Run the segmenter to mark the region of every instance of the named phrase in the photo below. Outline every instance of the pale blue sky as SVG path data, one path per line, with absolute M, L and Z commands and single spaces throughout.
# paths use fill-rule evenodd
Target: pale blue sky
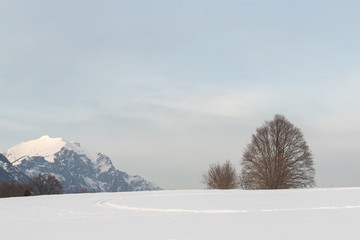
M 266 120 L 271 120 L 276 113 L 283 114 L 302 131 L 314 156 L 317 186 L 360 186 L 359 168 L 360 104 L 359 90 L 360 86 L 360 1 L 227 0 L 99 1 L 56 1 L 0 0 L 0 134 L 0 153 L 16 144 L 45 135 L 79 141 L 85 146 L 109 155 L 117 167 L 132 174 L 139 174 L 166 189 L 202 188 L 201 177 L 211 163 L 230 159 L 240 171 L 239 164 L 243 150 L 257 128 Z

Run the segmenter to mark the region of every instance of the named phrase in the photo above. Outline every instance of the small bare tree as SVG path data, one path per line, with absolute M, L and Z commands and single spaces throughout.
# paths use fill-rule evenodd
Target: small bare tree
M 209 169 L 207 173 L 203 174 L 203 183 L 210 189 L 234 189 L 238 187 L 239 186 L 239 182 L 237 174 L 235 169 L 228 159 L 224 164 L 217 163 L 213 164 L 211 164 Z
M 314 186 L 314 175 L 315 171 L 313 165 L 312 154 L 308 147 L 301 131 L 292 124 L 282 115 L 276 115 L 272 121 L 266 121 L 264 125 L 256 130 L 256 134 L 252 135 L 252 140 L 243 153 L 242 163 L 242 170 L 240 179 L 241 185 L 244 189 L 278 189 L 299 188 L 310 187 Z
M 32 194 L 37 195 L 61 194 L 63 193 L 63 189 L 62 185 L 59 180 L 56 179 L 56 177 L 48 174 L 43 174 L 39 173 L 38 175 L 31 180 L 29 184 Z

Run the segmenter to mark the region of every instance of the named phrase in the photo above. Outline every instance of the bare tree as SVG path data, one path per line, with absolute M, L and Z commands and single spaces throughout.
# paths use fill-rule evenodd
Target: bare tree
M 61 194 L 63 193 L 63 189 L 61 184 L 59 180 L 57 180 L 55 176 L 40 173 L 30 181 L 29 185 L 31 189 L 31 192 L 35 195 L 42 195 L 57 194 Z
M 300 129 L 296 128 L 283 115 L 276 115 L 272 121 L 266 121 L 262 127 L 258 128 L 252 136 L 251 142 L 244 151 L 242 161 L 242 170 L 240 179 L 241 185 L 244 189 L 279 189 L 298 188 L 311 187 L 315 185 L 314 180 L 315 171 L 313 167 L 312 155 Z
M 208 172 L 203 175 L 203 183 L 210 189 L 232 189 L 237 188 L 239 184 L 238 177 L 236 173 L 236 171 L 232 164 L 228 160 L 223 164 L 218 163 L 214 164 L 211 164 L 209 169 Z

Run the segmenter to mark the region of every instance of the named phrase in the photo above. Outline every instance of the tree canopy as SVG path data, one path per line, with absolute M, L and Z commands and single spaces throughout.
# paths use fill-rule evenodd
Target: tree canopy
M 203 183 L 210 189 L 232 189 L 237 188 L 239 184 L 238 177 L 238 176 L 235 169 L 228 159 L 226 162 L 222 164 L 218 163 L 214 164 L 211 164 L 208 171 L 203 176 Z
M 241 164 L 242 168 L 240 181 L 241 185 L 244 189 L 277 189 L 298 188 L 311 187 L 315 185 L 314 180 L 315 171 L 313 167 L 313 162 L 312 155 L 300 129 L 296 127 L 291 123 L 282 115 L 276 115 L 272 121 L 265 121 L 264 125 L 256 130 L 256 133 L 252 135 L 251 141 L 244 151 Z

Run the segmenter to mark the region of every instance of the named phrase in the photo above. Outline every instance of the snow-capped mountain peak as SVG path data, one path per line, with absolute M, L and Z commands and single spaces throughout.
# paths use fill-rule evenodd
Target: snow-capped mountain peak
M 69 142 L 61 138 L 52 138 L 46 135 L 37 139 L 21 143 L 8 149 L 4 154 L 13 165 L 17 165 L 21 163 L 26 157 L 30 157 L 43 156 L 45 160 L 51 163 L 54 163 L 55 154 L 59 152 L 63 148 L 73 151 L 80 155 L 86 155 L 92 162 L 96 162 L 98 155 L 96 152 L 89 150 L 85 148 L 81 147 L 79 143 L 73 141 Z
M 125 172 L 120 171 L 114 167 L 110 158 L 104 154 L 93 151 L 83 147 L 80 143 L 67 141 L 61 138 L 52 138 L 46 135 L 37 139 L 21 143 L 7 150 L 4 155 L 15 168 L 30 177 L 34 177 L 39 173 L 44 173 L 53 175 L 60 180 L 63 185 L 65 192 L 72 192 L 79 188 L 84 188 L 92 192 L 111 191 L 109 192 L 120 191 L 162 190 L 159 187 L 138 176 L 133 176 L 129 175 Z

